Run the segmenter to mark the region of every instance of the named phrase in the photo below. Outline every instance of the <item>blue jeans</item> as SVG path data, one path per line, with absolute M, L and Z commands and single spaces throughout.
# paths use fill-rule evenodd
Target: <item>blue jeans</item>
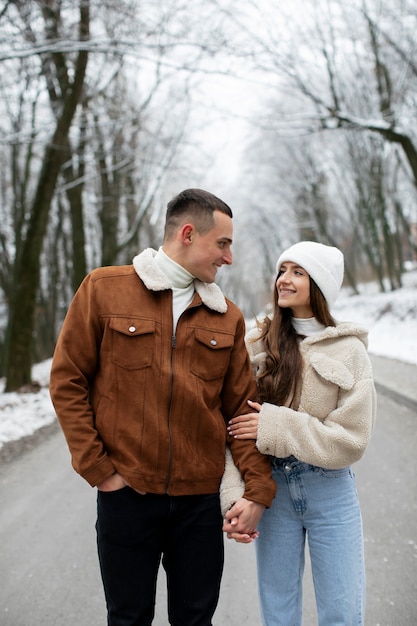
M 141 495 L 128 487 L 112 492 L 98 492 L 97 539 L 99 557 L 108 613 L 108 626 L 148 626 L 153 623 L 157 575 L 161 560 L 167 576 L 169 623 L 175 626 L 211 626 L 218 600 L 223 564 L 223 542 L 222 519 L 218 494 L 197 496 Z
M 305 542 L 307 534 L 310 554 L 319 626 L 362 626 L 364 622 L 365 598 L 365 579 L 362 522 L 354 475 L 351 469 L 327 470 L 297 461 L 293 456 L 286 459 L 272 459 L 273 474 L 278 486 L 277 494 L 270 509 L 266 510 L 258 526 L 260 535 L 255 543 L 256 549 L 259 591 L 263 626 L 302 626 L 302 580 L 305 562 Z

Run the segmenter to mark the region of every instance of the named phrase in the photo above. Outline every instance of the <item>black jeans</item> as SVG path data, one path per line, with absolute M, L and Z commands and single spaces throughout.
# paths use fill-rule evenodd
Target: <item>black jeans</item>
M 143 496 L 127 487 L 113 492 L 98 492 L 96 527 L 99 559 L 108 612 L 108 626 L 151 626 L 154 615 L 156 583 L 161 557 L 167 578 L 169 623 L 174 626 L 211 626 L 218 600 L 224 557 L 222 522 L 218 495 L 175 496 L 147 494 Z

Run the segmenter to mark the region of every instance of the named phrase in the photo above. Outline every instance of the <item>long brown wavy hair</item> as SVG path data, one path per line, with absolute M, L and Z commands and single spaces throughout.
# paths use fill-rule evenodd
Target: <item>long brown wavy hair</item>
M 299 338 L 291 322 L 292 312 L 290 308 L 279 307 L 276 280 L 273 295 L 274 310 L 272 318 L 267 317 L 261 322 L 256 322 L 261 332 L 260 336 L 263 341 L 266 354 L 265 368 L 257 377 L 259 397 L 260 402 L 268 402 L 278 405 L 285 405 L 290 406 L 294 399 L 298 384 L 301 379 L 303 365 L 302 358 L 299 348 Z M 317 321 L 325 326 L 336 326 L 336 322 L 331 315 L 325 298 L 313 279 L 310 276 L 310 303 L 313 314 Z

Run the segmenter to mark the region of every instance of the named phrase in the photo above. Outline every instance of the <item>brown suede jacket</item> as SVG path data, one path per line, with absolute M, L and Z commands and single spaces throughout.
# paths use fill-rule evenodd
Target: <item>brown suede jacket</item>
M 256 399 L 256 386 L 244 342 L 245 324 L 240 310 L 224 296 L 217 285 L 196 281 L 193 301 L 180 317 L 174 338 L 172 316 L 172 291 L 168 280 L 154 261 L 155 250 L 147 249 L 134 259 L 133 266 L 107 267 L 96 269 L 86 277 L 73 299 L 57 343 L 51 370 L 50 393 L 70 450 L 75 470 L 94 487 L 117 470 L 135 490 L 159 494 L 184 495 L 217 493 L 225 465 L 225 445 L 228 440 L 235 461 L 245 481 L 245 498 L 269 507 L 275 493 L 275 483 L 272 479 L 269 459 L 257 451 L 254 441 L 237 441 L 227 436 L 226 424 L 232 417 L 249 411 L 247 399 Z

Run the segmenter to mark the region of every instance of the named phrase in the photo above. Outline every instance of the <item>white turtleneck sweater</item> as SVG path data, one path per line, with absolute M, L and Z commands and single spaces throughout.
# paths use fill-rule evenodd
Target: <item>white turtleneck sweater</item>
M 163 250 L 161 245 L 154 258 L 156 263 L 172 284 L 173 298 L 173 333 L 175 334 L 177 323 L 180 316 L 190 303 L 192 301 L 195 289 L 194 284 L 194 276 L 183 267 L 171 259 Z
M 325 326 L 319 323 L 315 317 L 309 318 L 296 318 L 292 317 L 292 324 L 297 334 L 307 337 L 313 334 L 324 330 Z

